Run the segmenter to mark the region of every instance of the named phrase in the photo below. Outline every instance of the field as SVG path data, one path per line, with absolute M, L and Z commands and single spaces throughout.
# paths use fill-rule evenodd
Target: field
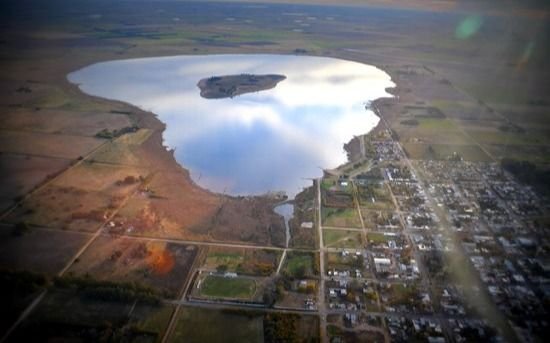
M 35 156 L 42 156 L 72 160 L 85 155 L 104 142 L 100 139 L 89 137 L 41 133 L 37 132 L 13 131 L 4 131 L 0 137 L 0 152 L 7 153 Z
M 17 208 L 7 216 L 5 220 L 10 223 L 25 222 L 35 225 L 53 228 L 80 231 L 93 232 L 99 229 L 108 214 L 112 211 L 111 205 L 120 200 L 100 192 L 86 191 L 77 188 L 61 187 L 50 184 L 34 193 L 32 197 L 27 199 Z
M 151 129 L 141 129 L 136 132 L 124 135 L 101 146 L 93 156 L 94 161 L 102 163 L 111 163 L 136 166 L 147 164 L 147 161 L 140 158 L 140 153 L 142 153 L 145 147 L 141 145 L 146 142 L 151 136 L 153 132 Z
M 0 179 L 3 180 L 3 190 L 0 196 L 0 211 L 13 204 L 38 185 L 46 181 L 53 176 L 70 166 L 71 161 L 63 159 L 52 158 L 3 153 L 0 156 Z
M 83 112 L 82 115 L 75 116 L 73 112 L 66 110 L 43 110 L 39 111 L 17 110 L 6 114 L 0 124 L 0 129 L 16 130 L 20 130 L 53 134 L 62 134 L 76 136 L 94 137 L 98 132 L 107 127 L 111 129 L 118 129 L 132 125 L 130 118 L 126 115 L 113 115 L 113 113 L 98 111 Z
M 327 265 L 327 269 L 331 270 L 335 269 L 339 271 L 345 270 L 349 270 L 354 271 L 355 269 L 364 270 L 364 263 L 363 256 L 359 257 L 354 254 L 350 254 L 344 257 L 341 253 L 331 252 L 327 252 L 329 253 L 325 253 L 326 258 L 325 259 Z
M 323 229 L 323 239 L 325 247 L 344 248 L 362 248 L 362 239 L 360 231 L 344 230 L 339 230 Z
M 202 280 L 200 287 L 200 294 L 207 297 L 216 298 L 246 299 L 252 299 L 256 293 L 256 282 L 252 279 L 238 277 L 234 278 L 219 276 L 208 276 Z
M 324 226 L 334 227 L 357 228 L 361 228 L 361 222 L 357 210 L 354 208 L 336 208 L 322 207 L 322 215 L 323 219 L 322 224 Z
M 189 178 L 186 172 L 170 172 L 162 171 L 151 176 L 147 184 L 147 190 L 130 199 L 122 208 L 115 219 L 121 222 L 125 222 L 124 228 L 133 227 L 131 234 L 157 237 L 209 241 L 246 242 L 252 244 L 275 245 L 280 246 L 284 244 L 284 221 L 272 211 L 272 206 L 277 200 L 272 198 L 248 197 L 223 197 L 196 187 Z
M 70 341 L 78 338 L 93 341 L 98 340 L 102 337 L 115 337 L 123 332 L 124 326 L 131 325 L 134 329 L 126 331 L 130 340 L 150 343 L 159 342 L 168 324 L 173 307 L 163 305 L 156 306 L 134 302 L 112 302 L 100 300 L 94 300 L 83 298 L 70 291 L 55 291 L 47 294 L 36 310 L 12 336 L 12 341 L 32 341 L 55 340 Z
M 297 328 L 298 336 L 302 342 L 316 342 L 320 339 L 319 334 L 319 316 L 311 316 L 303 315 L 299 317 Z
M 392 236 L 388 236 L 381 233 L 368 233 L 367 236 L 367 241 L 370 243 L 378 244 L 379 243 L 384 243 L 392 239 Z
M 365 209 L 361 209 L 361 213 L 365 223 L 365 227 L 372 230 L 395 231 L 399 231 L 402 229 L 399 217 L 396 212 L 384 211 L 371 210 Z
M 312 228 L 302 227 L 303 223 L 315 223 L 314 214 L 314 209 L 315 187 L 309 187 L 295 196 L 294 205 L 294 214 L 289 222 L 291 239 L 290 237 L 289 247 L 309 249 L 315 249 L 318 244 L 317 231 L 314 225 Z
M 211 269 L 215 269 L 222 265 L 226 267 L 228 271 L 235 272 L 239 266 L 244 262 L 244 251 L 239 249 L 231 250 L 227 249 L 223 249 L 210 248 L 207 254 L 206 260 L 203 266 L 205 268 Z
M 240 274 L 260 276 L 268 276 L 275 272 L 282 253 L 276 251 L 256 249 L 239 249 L 215 247 L 210 247 L 207 254 L 205 262 L 201 268 L 215 271 L 220 268 L 232 272 L 236 272 Z
M 405 143 L 404 148 L 409 158 L 423 160 L 446 160 L 453 158 L 460 157 L 467 161 L 480 162 L 487 162 L 491 161 L 489 155 L 482 150 L 478 145 L 469 145 L 431 144 Z
M 324 207 L 345 208 L 350 208 L 354 206 L 353 196 L 346 188 L 337 186 L 334 186 L 329 189 L 322 189 L 322 199 Z M 327 181 L 325 178 L 323 181 L 325 184 Z
M 85 252 L 69 270 L 69 274 L 80 276 L 89 275 L 100 280 L 109 280 L 123 282 L 135 282 L 152 287 L 169 297 L 176 297 L 183 286 L 198 250 L 197 246 L 119 238 L 115 238 L 107 236 L 100 236 Z
M 399 284 L 395 283 L 381 289 L 380 294 L 381 299 L 385 300 L 384 303 L 385 306 L 398 306 L 402 305 L 413 306 L 421 306 L 421 302 L 418 288 L 413 285 Z
M 220 310 L 211 310 L 199 308 L 183 307 L 178 316 L 176 326 L 170 338 L 170 342 L 183 342 L 195 343 L 210 342 L 215 343 L 220 342 L 263 342 L 263 317 L 260 315 L 249 315 L 245 312 L 241 314 Z
M 299 278 L 310 277 L 314 277 L 318 275 L 318 262 L 317 257 L 314 253 L 296 252 L 289 252 L 286 256 L 283 266 L 283 272 L 293 277 Z
M 288 288 L 284 288 L 282 295 L 279 295 L 273 307 L 286 308 L 291 308 L 296 309 L 303 310 L 308 299 L 316 299 L 319 286 L 317 280 L 313 279 L 307 279 L 305 286 L 297 280 L 291 281 L 288 286 Z
M 51 183 L 59 187 L 76 188 L 88 192 L 98 192 L 108 194 L 114 197 L 121 197 L 126 195 L 142 183 L 141 180 L 147 177 L 149 171 L 128 166 L 119 166 L 113 167 L 112 165 L 97 163 L 92 163 L 84 162 L 72 168 Z M 127 178 L 132 178 L 130 182 L 126 182 Z
M 393 209 L 393 203 L 388 189 L 386 185 L 372 184 L 364 186 L 358 186 L 357 190 L 360 206 L 367 209 L 386 210 Z
M 14 235 L 13 230 L 15 229 L 10 225 L 2 225 L 0 228 L 0 268 L 6 269 L 23 270 L 28 270 L 34 272 L 53 276 L 62 270 L 78 250 L 90 237 L 90 235 L 76 232 L 66 232 L 59 230 L 30 229 L 30 231 L 20 236 Z

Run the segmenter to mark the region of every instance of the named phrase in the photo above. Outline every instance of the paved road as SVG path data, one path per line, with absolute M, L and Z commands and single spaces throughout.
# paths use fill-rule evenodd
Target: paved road
M 283 265 L 284 261 L 285 258 L 287 253 L 287 249 L 286 248 L 283 252 L 283 253 L 280 260 L 279 264 L 277 268 L 276 273 L 278 276 L 280 273 L 280 271 Z

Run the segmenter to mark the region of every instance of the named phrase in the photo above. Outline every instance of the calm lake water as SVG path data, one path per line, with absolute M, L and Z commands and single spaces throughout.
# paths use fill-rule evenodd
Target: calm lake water
M 343 145 L 356 135 L 367 133 L 377 124 L 379 118 L 365 108 L 365 104 L 377 98 L 390 96 L 384 89 L 394 86 L 386 72 L 372 66 L 338 59 L 317 57 L 277 55 L 204 55 L 149 58 L 103 62 L 89 66 L 68 75 L 70 81 L 79 85 L 81 90 L 92 95 L 126 102 L 155 113 L 166 126 L 164 145 L 175 150 L 175 158 L 181 165 L 190 170 L 192 178 L 200 185 L 214 191 L 237 195 L 261 194 L 271 191 L 284 191 L 291 197 L 311 183 L 307 178 L 319 177 L 322 173 L 321 168 L 333 168 L 345 162 L 346 156 Z M 279 74 L 288 77 L 273 89 L 226 99 L 203 99 L 196 84 L 204 77 L 242 74 Z

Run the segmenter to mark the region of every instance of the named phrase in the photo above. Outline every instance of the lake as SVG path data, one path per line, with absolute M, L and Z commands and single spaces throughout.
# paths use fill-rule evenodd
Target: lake
M 322 168 L 334 168 L 348 160 L 342 146 L 355 136 L 367 133 L 378 123 L 379 118 L 365 105 L 378 98 L 391 96 L 385 89 L 394 85 L 387 73 L 373 66 L 332 58 L 284 55 L 197 55 L 191 56 L 159 57 L 111 61 L 94 64 L 69 74 L 68 79 L 87 94 L 129 103 L 145 110 L 154 112 L 166 126 L 163 136 L 165 146 L 174 150 L 176 161 L 189 170 L 193 180 L 201 186 L 214 191 L 235 195 L 255 195 L 273 191 L 283 191 L 292 197 L 311 182 L 307 179 L 322 176 Z M 213 76 L 245 74 L 277 74 L 287 76 L 275 88 L 224 99 L 205 99 L 200 96 L 199 80 Z

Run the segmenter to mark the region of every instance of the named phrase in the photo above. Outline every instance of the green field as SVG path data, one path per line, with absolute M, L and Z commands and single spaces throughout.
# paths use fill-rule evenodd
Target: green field
M 164 306 L 160 307 L 156 306 L 148 306 L 145 305 L 141 306 L 137 306 L 132 313 L 129 320 L 136 326 L 139 331 L 159 333 L 155 342 L 159 342 L 163 339 L 161 333 L 164 333 L 167 327 L 174 309 L 172 306 Z
M 326 226 L 343 227 L 361 228 L 361 222 L 356 209 L 354 208 L 335 208 L 323 207 L 322 212 L 323 220 L 322 224 Z
M 308 276 L 314 276 L 318 274 L 315 257 L 314 253 L 302 253 L 292 252 L 287 254 L 285 261 L 283 272 L 291 276 L 300 278 Z
M 209 251 L 206 260 L 205 264 L 206 266 L 215 268 L 221 265 L 227 266 L 227 270 L 232 271 L 236 271 L 239 265 L 244 262 L 244 252 L 241 250 L 236 250 L 234 251 Z
M 256 292 L 256 283 L 253 279 L 237 278 L 232 278 L 217 276 L 207 276 L 203 281 L 201 285 L 200 293 L 205 296 L 219 298 L 251 299 Z
M 490 144 L 513 145 L 546 145 L 550 141 L 545 133 L 531 131 L 529 132 L 521 133 L 505 132 L 494 130 L 486 130 L 480 129 L 478 130 L 468 130 L 467 133 L 480 144 Z
M 471 144 L 468 145 L 438 144 L 406 143 L 404 143 L 403 146 L 409 158 L 413 159 L 428 160 L 446 160 L 454 157 L 452 156 L 461 157 L 466 161 L 481 162 L 487 162 L 492 160 L 490 158 L 479 146 Z
M 374 244 L 384 243 L 393 238 L 395 237 L 391 236 L 388 236 L 381 233 L 368 233 L 367 236 L 367 241 L 370 242 L 376 243 Z
M 189 308 L 183 307 L 180 312 L 173 332 L 169 340 L 171 342 L 201 343 L 234 342 L 263 342 L 263 316 L 249 316 L 242 314 L 233 313 L 221 310 L 211 310 L 199 308 Z
M 325 247 L 351 248 L 361 248 L 362 242 L 361 234 L 359 231 L 345 230 L 337 230 L 323 229 L 323 239 Z

